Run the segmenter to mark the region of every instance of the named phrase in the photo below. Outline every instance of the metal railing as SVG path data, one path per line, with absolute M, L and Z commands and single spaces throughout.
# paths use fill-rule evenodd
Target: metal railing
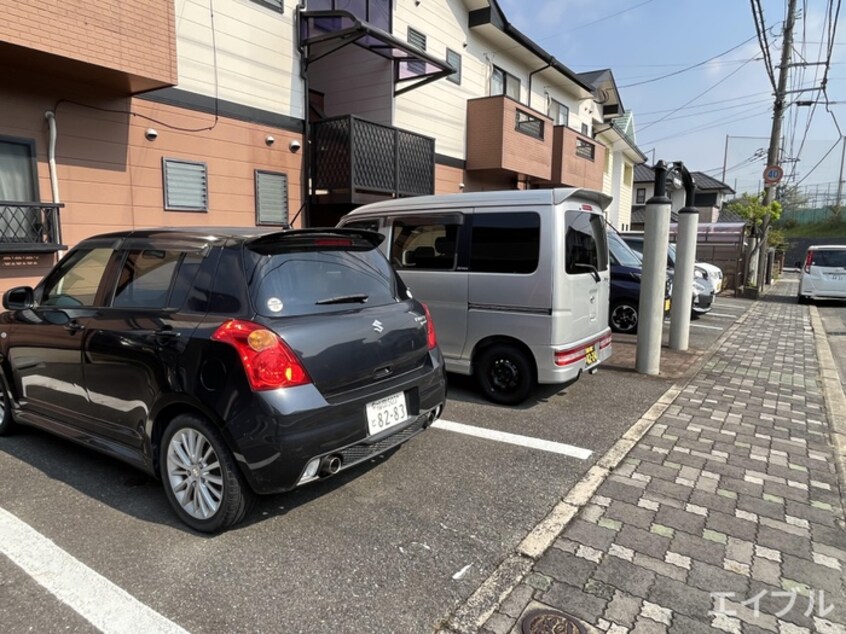
M 47 203 L 27 202 L 0 201 L 0 252 L 21 251 L 54 251 L 62 249 L 60 218 L 59 210 L 64 205 Z
M 332 192 L 347 191 L 353 198 L 355 193 L 368 192 L 402 196 L 434 194 L 435 154 L 434 139 L 395 128 L 363 120 L 353 116 L 345 116 L 312 123 L 312 195 L 321 190 Z
M 578 137 L 577 137 L 575 154 L 580 157 L 585 159 L 594 160 L 596 150 L 595 145 Z

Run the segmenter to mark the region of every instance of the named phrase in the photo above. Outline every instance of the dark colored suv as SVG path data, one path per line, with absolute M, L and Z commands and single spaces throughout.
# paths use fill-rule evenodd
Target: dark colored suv
M 396 447 L 429 426 L 443 410 L 446 388 L 444 366 L 427 308 L 412 297 L 377 247 L 383 237 L 365 229 L 285 230 L 269 234 L 257 229 L 198 229 L 126 231 L 90 238 L 69 252 L 35 289 L 20 286 L 4 294 L 0 328 L 3 397 L 0 435 L 19 423 L 40 427 L 125 461 L 162 479 L 168 499 L 182 520 L 195 529 L 212 533 L 243 519 L 255 494 L 283 491 L 332 474 Z

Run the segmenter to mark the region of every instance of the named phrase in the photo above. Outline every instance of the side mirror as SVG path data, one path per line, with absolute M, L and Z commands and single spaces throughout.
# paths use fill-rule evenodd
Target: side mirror
M 3 307 L 9 310 L 22 310 L 31 309 L 34 305 L 34 292 L 32 288 L 27 286 L 22 286 L 13 288 L 5 292 L 2 301 Z

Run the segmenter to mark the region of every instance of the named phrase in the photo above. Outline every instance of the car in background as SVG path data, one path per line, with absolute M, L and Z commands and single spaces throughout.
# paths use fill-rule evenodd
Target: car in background
M 706 279 L 713 288 L 715 294 L 718 294 L 722 289 L 724 275 L 722 269 L 712 264 L 696 261 L 694 268 L 694 277 L 698 279 Z M 643 233 L 627 233 L 622 234 L 623 238 L 630 247 L 638 253 L 642 254 L 644 241 Z M 668 246 L 668 259 L 667 266 L 671 269 L 675 269 L 676 253 L 676 244 L 671 242 Z
M 798 300 L 800 304 L 809 303 L 814 300 L 821 299 L 846 299 L 846 245 L 815 245 L 808 248 L 806 252 L 805 262 L 800 273 Z
M 442 413 L 446 391 L 445 369 L 428 309 L 412 297 L 379 249 L 381 235 L 363 230 L 324 229 L 268 231 L 257 229 L 204 229 L 133 230 L 88 238 L 67 254 L 36 288 L 18 287 L 5 292 L 0 320 L 1 397 L 0 436 L 19 423 L 36 426 L 124 461 L 162 480 L 167 498 L 181 520 L 198 531 L 214 532 L 235 524 L 247 514 L 255 493 L 281 492 L 334 474 L 397 447 L 426 428 Z
M 642 261 L 640 255 L 629 247 L 616 230 L 609 226 L 607 231 L 608 237 L 611 278 L 609 317 L 609 325 L 614 332 L 632 334 L 637 333 L 640 313 L 639 309 L 642 269 Z M 664 315 L 668 315 L 671 306 L 672 284 L 672 275 L 668 275 L 665 286 Z

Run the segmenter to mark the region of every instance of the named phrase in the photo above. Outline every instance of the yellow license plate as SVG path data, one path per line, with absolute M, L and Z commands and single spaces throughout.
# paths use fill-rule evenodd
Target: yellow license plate
M 665 299 L 664 306 L 664 311 L 666 312 L 670 310 L 671 304 L 671 300 L 669 299 Z
M 587 365 L 591 365 L 597 362 L 598 358 L 595 346 L 588 346 L 585 350 L 585 360 Z

